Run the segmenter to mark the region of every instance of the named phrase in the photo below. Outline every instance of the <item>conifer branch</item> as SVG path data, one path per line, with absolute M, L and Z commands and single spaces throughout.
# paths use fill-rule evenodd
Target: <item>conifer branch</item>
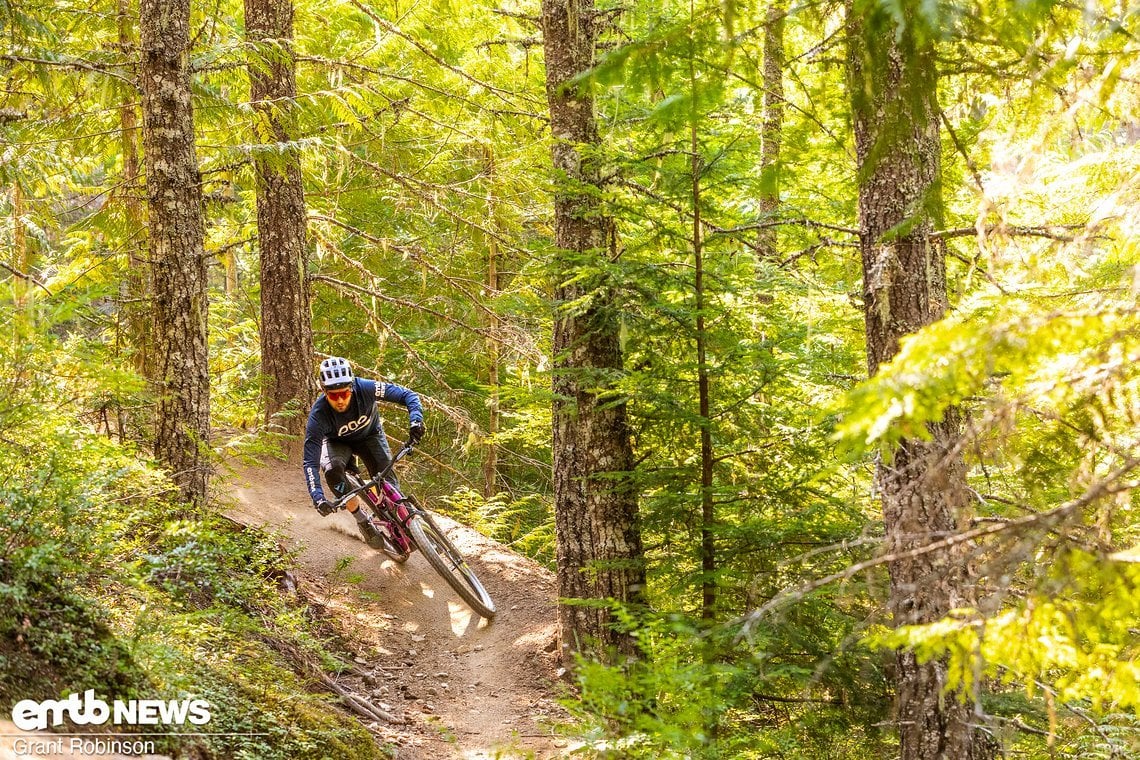
M 11 145 L 19 147 L 29 147 L 62 143 L 82 140 L 111 135 L 120 135 L 127 131 L 120 127 L 115 127 L 117 128 L 96 132 L 69 135 L 61 137 L 48 139 L 8 143 Z M 141 131 L 142 125 L 130 128 L 130 131 Z
M 1065 242 L 1072 242 L 1077 239 L 1073 236 L 1061 234 L 1052 230 L 1077 230 L 1086 229 L 1088 225 L 1078 224 L 1067 224 L 1032 226 L 1009 226 L 1001 224 L 985 226 L 981 231 L 987 234 L 997 233 L 1009 236 L 1040 237 Z M 942 239 L 947 239 L 973 236 L 979 234 L 979 228 L 975 226 L 935 231 L 931 234 L 931 238 Z
M 415 260 L 445 281 L 452 288 L 467 298 L 468 302 L 492 319 L 498 320 L 502 318 L 486 305 L 460 281 L 444 272 L 429 260 L 429 253 L 415 246 L 404 245 L 374 236 L 363 230 L 335 218 L 320 214 L 311 213 L 308 218 L 332 224 L 352 233 L 367 241 L 383 248 L 397 251 Z
M 516 97 L 541 107 L 541 103 L 534 98 L 517 93 L 513 93 L 491 85 L 444 61 L 418 40 L 404 32 L 392 23 L 381 17 L 373 10 L 358 0 L 350 0 L 352 4 L 368 16 L 375 23 L 386 31 L 406 41 L 438 65 L 494 94 L 505 102 L 511 103 L 510 97 Z
M 490 49 L 491 47 L 516 45 L 525 48 L 535 47 L 542 45 L 542 39 L 535 37 L 527 37 L 525 38 L 503 38 L 492 40 L 488 40 L 480 43 L 476 46 L 481 49 Z
M 438 371 L 431 362 L 426 359 L 389 324 L 365 304 L 359 293 L 349 292 L 344 295 L 398 342 L 409 356 L 424 368 L 443 389 L 451 393 L 459 393 Z M 458 427 L 472 431 L 479 435 L 485 434 L 464 410 L 444 403 L 435 397 L 421 395 L 424 403 L 427 407 L 441 412 Z M 461 472 L 448 464 L 429 457 L 436 464 L 452 472 L 470 483 L 469 479 Z M 364 367 L 378 377 L 383 377 L 384 373 L 375 368 Z M 420 455 L 428 456 L 421 450 Z
M 0 55 L 0 61 L 28 63 L 43 66 L 85 70 L 107 75 L 123 81 L 136 90 L 138 86 L 134 79 L 120 73 L 111 67 L 100 64 L 96 64 L 76 58 L 56 61 L 9 54 Z M 121 67 L 126 64 L 117 64 Z
M 373 310 L 367 307 L 359 293 L 348 292 L 344 295 L 355 304 L 357 308 L 364 312 L 399 343 L 409 355 L 427 371 L 440 386 L 450 391 L 454 391 L 431 363 L 426 360 L 395 330 Z
M 764 221 L 735 226 L 730 228 L 717 229 L 719 234 L 734 234 L 747 231 L 758 230 L 782 226 L 792 226 L 805 227 L 811 229 L 824 229 L 838 232 L 858 237 L 859 232 L 857 229 L 816 221 L 806 218 L 786 219 Z
M 980 268 L 978 269 L 986 280 L 998 290 L 1003 295 L 1008 295 L 1008 291 L 1001 285 L 991 273 Z M 961 262 L 972 269 L 977 268 L 977 260 L 972 261 L 952 250 L 947 250 L 946 254 Z
M 530 15 L 515 11 L 510 11 L 503 8 L 496 8 L 491 11 L 492 13 L 528 22 L 540 28 L 542 24 L 541 16 Z
M 0 260 L 0 266 L 12 274 L 38 287 L 50 296 L 54 295 L 48 288 L 35 277 L 20 271 L 4 262 Z
M 387 295 L 379 291 L 326 275 L 317 274 L 311 275 L 310 279 L 315 282 L 326 282 L 341 290 L 354 291 L 368 295 L 382 301 L 424 313 L 484 338 L 499 340 L 486 328 L 474 327 L 461 320 L 450 316 L 439 311 L 415 302 Z
M 910 559 L 1022 528 L 1052 530 L 1087 506 L 1101 498 L 1137 488 L 1140 484 L 1132 482 L 1122 483 L 1122 479 L 1140 466 L 1140 456 L 1131 456 L 1123 464 L 1092 485 L 1079 497 L 1049 511 L 1031 514 L 1002 523 L 988 524 L 939 539 L 907 550 L 879 556 L 850 566 L 843 570 L 790 589 L 783 590 L 757 609 L 730 622 L 731 626 L 741 626 L 739 636 L 747 637 L 758 623 L 778 607 L 796 601 L 817 590 L 838 581 L 847 580 L 869 569 L 901 560 Z
M 803 218 L 802 219 L 772 220 L 728 227 L 722 227 L 705 219 L 701 220 L 702 227 L 716 235 L 731 237 L 754 251 L 759 251 L 762 246 L 740 235 L 740 233 L 780 226 L 798 226 L 813 229 L 826 229 L 857 236 L 858 230 Z M 691 218 L 691 210 L 669 200 L 641 184 L 631 180 L 621 178 L 614 180 L 617 185 L 632 189 L 667 206 L 682 219 Z M 782 267 L 803 256 L 808 255 L 824 246 L 845 246 L 850 244 L 837 242 L 824 237 L 820 242 L 794 255 L 780 264 Z
M 391 171 L 376 163 L 359 156 L 341 146 L 341 152 L 352 159 L 366 166 L 379 174 L 392 180 L 408 191 L 414 194 L 429 205 L 460 223 L 482 233 L 489 238 L 493 238 L 501 244 L 514 251 L 525 254 L 525 250 L 518 247 L 513 242 L 494 231 L 457 213 L 441 203 L 431 194 L 421 191 L 425 184 L 432 189 L 439 189 L 419 180 Z
M 946 115 L 944 110 L 939 107 L 939 116 L 957 151 L 962 157 L 980 194 L 984 197 L 985 193 L 984 183 L 976 164 L 966 151 L 965 147 L 959 138 L 956 131 Z
M 381 77 L 405 83 L 434 94 L 460 102 L 475 109 L 499 115 L 519 116 L 544 122 L 549 119 L 540 113 L 511 109 L 500 109 L 492 108 L 464 96 L 414 78 L 394 73 L 388 70 L 351 61 L 337 60 L 315 55 L 297 56 L 297 63 L 312 63 L 332 67 L 362 71 Z

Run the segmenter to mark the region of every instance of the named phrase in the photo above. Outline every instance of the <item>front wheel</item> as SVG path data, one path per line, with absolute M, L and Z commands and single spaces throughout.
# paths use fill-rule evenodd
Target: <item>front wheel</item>
M 407 524 L 408 529 L 423 554 L 434 568 L 475 612 L 490 621 L 495 615 L 495 606 L 487 591 L 459 552 L 443 533 L 421 515 L 417 514 L 411 517 Z

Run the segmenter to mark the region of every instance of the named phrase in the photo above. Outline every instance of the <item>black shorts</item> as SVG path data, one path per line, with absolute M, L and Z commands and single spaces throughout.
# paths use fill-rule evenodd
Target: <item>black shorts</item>
M 348 441 L 343 439 L 327 438 L 323 441 L 320 462 L 321 469 L 329 486 L 337 493 L 342 493 L 343 475 L 345 469 L 355 469 L 354 456 L 359 456 L 370 474 L 373 478 L 391 463 L 391 456 L 385 435 L 381 431 L 360 440 Z M 394 471 L 390 471 L 385 479 L 398 487 Z

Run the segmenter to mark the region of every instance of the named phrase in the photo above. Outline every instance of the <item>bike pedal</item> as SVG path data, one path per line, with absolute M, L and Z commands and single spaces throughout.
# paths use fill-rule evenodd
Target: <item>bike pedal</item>
M 385 546 L 383 534 L 373 521 L 367 520 L 358 524 L 363 538 L 366 544 L 373 549 L 380 550 Z

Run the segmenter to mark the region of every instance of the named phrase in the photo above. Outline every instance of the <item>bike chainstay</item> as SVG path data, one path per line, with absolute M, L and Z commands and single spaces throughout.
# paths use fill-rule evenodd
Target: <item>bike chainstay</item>
M 363 492 L 374 516 L 378 519 L 382 520 L 389 525 L 393 533 L 392 537 L 397 547 L 403 552 L 409 552 L 416 548 L 416 544 L 406 527 L 406 520 L 401 520 L 397 512 L 393 508 L 393 502 L 384 491 L 378 498 L 374 490 L 370 488 Z
M 402 535 L 406 537 L 411 547 L 417 547 L 416 543 L 407 527 L 410 520 L 416 516 L 420 516 L 437 530 L 439 530 L 429 512 L 421 507 L 410 497 L 401 496 L 398 500 L 392 500 L 388 494 L 385 500 L 385 512 L 392 517 L 398 526 Z
M 394 530 L 394 539 L 401 550 L 408 552 L 418 548 L 416 543 L 407 527 L 410 520 L 418 515 L 431 525 L 435 531 L 441 533 L 430 512 L 424 509 L 411 497 L 405 497 L 387 481 L 382 481 L 378 488 L 380 492 L 379 497 L 371 487 L 364 492 L 371 507 L 374 515 L 390 524 Z

